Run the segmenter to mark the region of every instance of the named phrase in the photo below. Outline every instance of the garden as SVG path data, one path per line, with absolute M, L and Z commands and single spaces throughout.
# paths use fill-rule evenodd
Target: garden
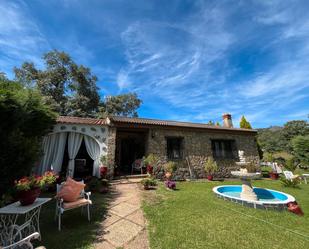
M 287 193 L 294 196 L 304 212 L 304 216 L 298 216 L 292 213 L 285 211 L 260 210 L 246 207 L 217 198 L 212 191 L 212 188 L 223 183 L 217 181 L 199 182 L 183 182 L 177 183 L 177 191 L 167 191 L 165 187 L 161 184 L 156 192 L 149 192 L 145 193 L 144 211 L 149 224 L 148 229 L 149 233 L 150 245 L 152 249 L 183 248 L 210 248 L 231 249 L 254 248 L 258 249 L 263 248 L 295 248 L 302 249 L 309 248 L 309 234 L 308 230 L 309 224 L 309 185 L 303 184 L 299 185 L 299 188 L 290 188 L 284 187 L 280 181 L 266 179 L 253 181 L 254 186 L 273 189 Z M 227 181 L 230 185 L 239 184 L 239 181 Z

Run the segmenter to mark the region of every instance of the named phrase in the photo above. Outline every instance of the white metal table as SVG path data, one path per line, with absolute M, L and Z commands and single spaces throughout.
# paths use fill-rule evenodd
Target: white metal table
M 304 173 L 303 175 L 302 173 L 302 177 L 305 182 L 306 185 L 307 183 L 307 178 L 309 178 L 309 173 Z
M 0 241 L 3 246 L 9 245 L 31 234 L 31 233 L 38 232 L 40 235 L 40 231 L 39 222 L 40 212 L 42 205 L 51 200 L 51 198 L 37 198 L 33 204 L 26 206 L 22 206 L 19 201 L 11 204 L 0 209 Z M 24 220 L 20 219 L 18 220 L 19 216 L 24 216 Z M 23 224 L 18 224 L 19 221 Z

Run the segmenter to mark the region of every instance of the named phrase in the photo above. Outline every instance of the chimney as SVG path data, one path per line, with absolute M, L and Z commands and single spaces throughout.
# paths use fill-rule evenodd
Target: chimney
M 226 113 L 222 115 L 223 119 L 223 127 L 228 128 L 233 128 L 232 118 L 231 114 L 227 113 Z

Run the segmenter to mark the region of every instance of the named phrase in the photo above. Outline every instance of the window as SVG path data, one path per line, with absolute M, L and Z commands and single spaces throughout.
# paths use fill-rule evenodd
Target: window
M 183 144 L 183 138 L 181 137 L 168 137 L 166 138 L 167 144 L 167 155 L 168 159 L 181 159 L 183 155 L 182 156 Z
M 213 157 L 215 158 L 228 159 L 232 159 L 236 156 L 234 156 L 234 151 L 236 151 L 235 142 L 234 140 L 212 140 L 212 145 Z

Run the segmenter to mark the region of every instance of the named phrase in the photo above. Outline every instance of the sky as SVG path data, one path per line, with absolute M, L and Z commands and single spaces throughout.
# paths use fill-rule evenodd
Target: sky
M 0 71 L 5 72 L 9 78 L 14 78 L 13 67 L 18 67 L 25 61 L 33 61 L 38 68 L 43 68 L 42 53 L 55 49 L 66 52 L 71 55 L 75 62 L 89 67 L 98 78 L 98 86 L 101 97 L 132 92 L 136 92 L 144 102 L 138 112 L 140 117 L 197 122 L 202 123 L 210 121 L 221 122 L 223 113 L 231 113 L 235 127 L 239 126 L 239 119 L 243 114 L 249 120 L 254 128 L 258 128 L 284 124 L 287 120 L 308 119 L 309 110 L 309 1 L 256 0 L 210 1 L 186 0 L 58 0 L 48 1 L 30 0 L 26 1 L 0 0 Z

